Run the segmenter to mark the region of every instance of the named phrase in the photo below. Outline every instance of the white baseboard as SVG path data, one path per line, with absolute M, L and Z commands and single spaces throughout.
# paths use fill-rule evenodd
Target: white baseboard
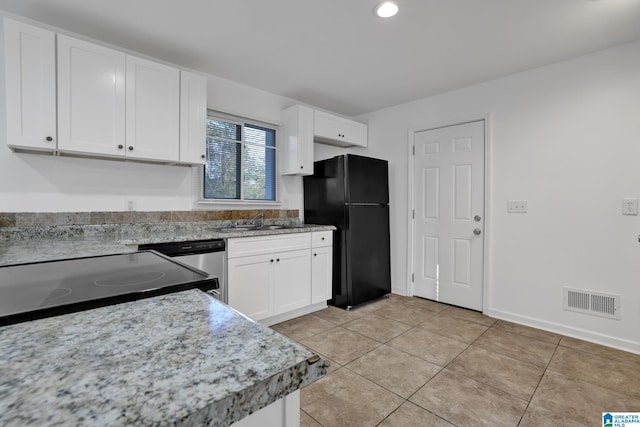
M 633 341 L 617 338 L 602 334 L 596 333 L 586 330 L 548 321 L 494 309 L 489 309 L 484 313 L 491 317 L 555 333 L 586 341 L 611 347 L 636 354 L 640 354 L 640 342 Z
M 317 311 L 327 308 L 327 302 L 322 302 L 285 313 L 259 320 L 259 322 L 266 326 L 270 326 L 279 323 L 299 317 Z

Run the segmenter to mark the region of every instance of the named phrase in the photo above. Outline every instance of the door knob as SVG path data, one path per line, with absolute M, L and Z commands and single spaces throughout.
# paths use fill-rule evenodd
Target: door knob
M 475 215 L 474 217 L 474 221 L 477 222 L 481 221 L 481 219 L 482 219 L 480 215 Z
M 482 233 L 481 229 L 477 228 L 473 230 L 473 234 L 477 236 L 481 234 Z

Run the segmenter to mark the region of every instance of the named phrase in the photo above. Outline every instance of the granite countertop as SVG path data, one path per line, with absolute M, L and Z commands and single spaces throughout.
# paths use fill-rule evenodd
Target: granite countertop
M 72 258 L 107 255 L 127 253 L 135 252 L 135 250 L 111 238 L 105 238 L 103 239 L 73 240 L 41 239 L 8 241 L 0 241 L 0 266 L 67 259 Z
M 128 229 L 118 233 L 98 233 L 93 226 L 90 235 L 86 236 L 74 229 L 73 233 L 55 232 L 48 230 L 42 230 L 37 236 L 27 239 L 14 239 L 0 240 L 0 266 L 82 257 L 106 255 L 135 252 L 134 246 L 143 244 L 230 238 L 285 234 L 318 231 L 335 230 L 335 226 L 319 225 L 308 225 L 271 230 L 265 229 L 243 231 L 221 232 L 219 228 L 203 226 L 197 227 L 161 227 L 154 225 L 150 225 Z
M 254 229 L 235 231 L 225 231 L 223 232 L 216 228 L 199 230 L 198 232 L 186 232 L 181 231 L 160 233 L 158 234 L 146 231 L 142 231 L 128 235 L 123 236 L 122 243 L 126 245 L 135 245 L 172 242 L 230 238 L 275 235 L 309 232 L 335 230 L 336 227 L 329 225 L 308 225 L 301 226 L 293 226 L 277 229 Z M 224 230 L 232 230 L 232 228 L 227 228 Z M 240 225 L 239 229 L 243 229 Z
M 313 353 L 278 333 L 249 319 L 197 289 L 65 315 L 2 327 L 0 333 L 0 425 L 111 425 L 201 425 L 226 426 L 250 414 L 325 374 L 329 363 L 321 359 L 313 365 L 308 362 Z

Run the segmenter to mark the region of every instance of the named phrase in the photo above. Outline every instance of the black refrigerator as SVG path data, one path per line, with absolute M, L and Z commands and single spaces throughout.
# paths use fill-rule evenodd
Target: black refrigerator
M 334 234 L 333 278 L 333 294 L 329 304 L 347 309 L 391 293 L 390 266 L 388 161 L 348 154 L 314 163 L 314 175 L 304 177 L 304 216 L 307 223 L 327 225 L 334 225 L 337 229 Z

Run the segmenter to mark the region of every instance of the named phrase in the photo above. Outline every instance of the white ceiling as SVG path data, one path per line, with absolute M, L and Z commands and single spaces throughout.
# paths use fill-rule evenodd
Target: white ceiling
M 640 0 L 397 0 L 401 9 L 396 17 L 386 20 L 375 17 L 372 11 L 378 0 L 10 0 L 0 0 L 0 9 L 177 64 L 232 80 L 348 116 L 353 116 L 548 64 L 640 38 Z

